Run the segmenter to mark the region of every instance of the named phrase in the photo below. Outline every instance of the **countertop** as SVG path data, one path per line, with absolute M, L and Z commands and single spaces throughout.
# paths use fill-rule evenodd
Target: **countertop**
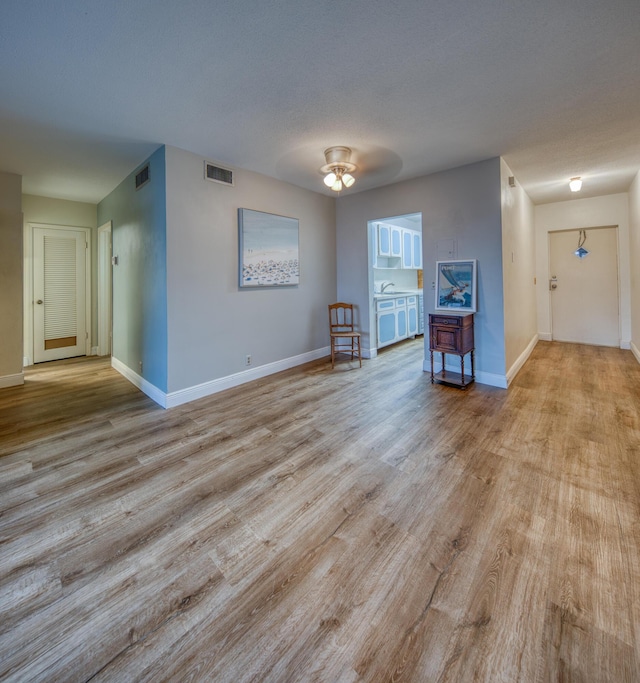
M 386 291 L 383 293 L 374 293 L 374 299 L 378 299 L 383 298 L 383 299 L 390 298 L 394 298 L 406 296 L 417 296 L 423 294 L 423 290 L 403 290 L 396 292 L 392 292 Z

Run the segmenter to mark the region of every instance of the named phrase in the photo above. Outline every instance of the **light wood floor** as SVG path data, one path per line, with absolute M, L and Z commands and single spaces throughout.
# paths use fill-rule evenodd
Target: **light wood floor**
M 385 682 L 640 682 L 640 367 L 629 351 L 541 342 L 508 391 L 475 385 L 465 392 L 432 384 L 421 370 L 422 341 L 390 349 L 365 365 L 317 362 L 165 412 L 98 358 L 51 363 L 28 369 L 25 387 L 0 390 L 0 681 L 44 681 Z

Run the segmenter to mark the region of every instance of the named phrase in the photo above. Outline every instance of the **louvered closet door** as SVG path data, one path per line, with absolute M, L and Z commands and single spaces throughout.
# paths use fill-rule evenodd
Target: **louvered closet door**
M 77 356 L 86 354 L 85 285 L 86 232 L 69 229 L 34 228 L 33 237 L 34 272 L 34 363 Z

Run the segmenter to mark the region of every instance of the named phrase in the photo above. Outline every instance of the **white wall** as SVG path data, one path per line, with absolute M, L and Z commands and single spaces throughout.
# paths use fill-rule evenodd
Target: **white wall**
M 631 274 L 630 281 L 631 292 L 630 297 L 631 319 L 631 348 L 640 363 L 640 171 L 636 176 L 629 190 L 629 199 L 630 269 Z
M 22 285 L 23 279 L 21 194 L 22 176 L 0 171 L 0 388 L 20 385 L 24 383 L 22 350 L 23 340 L 23 296 Z
M 337 201 L 337 242 L 338 298 L 354 303 L 359 308 L 364 347 L 375 348 L 375 315 L 369 291 L 368 266 L 368 222 L 386 217 L 422 212 L 423 233 L 424 295 L 427 315 L 435 309 L 435 298 L 431 284 L 435 277 L 438 241 L 457 239 L 459 259 L 478 259 L 478 312 L 475 319 L 476 363 L 478 381 L 499 386 L 506 386 L 501 217 L 500 160 L 495 158 L 481 162 L 368 191 L 340 197 Z M 425 360 L 429 356 L 426 335 Z
M 501 180 L 502 234 L 504 309 L 505 356 L 507 375 L 509 381 L 513 378 L 532 350 L 537 340 L 536 296 L 535 273 L 535 235 L 533 203 L 515 178 L 515 187 L 509 186 L 509 177 L 513 177 L 513 173 L 504 160 L 501 160 Z
M 551 340 L 551 318 L 548 282 L 550 277 L 549 266 L 549 233 L 554 231 L 618 225 L 618 257 L 620 296 L 621 348 L 630 348 L 631 330 L 630 269 L 629 197 L 626 192 L 607 196 L 572 200 L 536 206 L 534 212 L 536 235 L 536 271 L 537 283 L 538 332 L 541 339 Z
M 97 205 L 89 203 L 71 201 L 24 194 L 22 200 L 24 229 L 25 279 L 24 286 L 27 293 L 31 291 L 33 274 L 31 260 L 31 233 L 29 225 L 33 223 L 51 225 L 81 227 L 91 229 L 91 341 L 92 348 L 97 344 L 97 236 Z M 24 303 L 24 347 L 23 354 L 27 362 L 32 362 L 33 346 L 33 323 L 32 296 L 26 296 Z
M 166 147 L 167 218 L 168 338 L 168 380 L 169 402 L 181 402 L 255 377 L 262 367 L 266 373 L 326 354 L 329 341 L 327 305 L 336 299 L 335 199 L 239 168 L 234 171 L 234 187 L 229 187 L 203 179 L 204 157 L 171 147 Z M 247 208 L 299 219 L 300 286 L 254 290 L 238 289 L 238 208 Z M 248 369 L 245 362 L 248 354 L 252 355 L 252 366 Z

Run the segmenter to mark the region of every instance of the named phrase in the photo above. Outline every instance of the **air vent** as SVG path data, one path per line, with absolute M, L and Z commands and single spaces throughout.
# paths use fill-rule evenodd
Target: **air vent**
M 149 166 L 148 164 L 136 174 L 135 179 L 135 186 L 136 190 L 140 189 L 144 185 L 149 182 L 150 178 L 149 170 Z
M 228 169 L 217 166 L 209 162 L 205 161 L 204 167 L 204 176 L 206 180 L 232 186 L 234 185 L 233 176 L 233 170 Z

